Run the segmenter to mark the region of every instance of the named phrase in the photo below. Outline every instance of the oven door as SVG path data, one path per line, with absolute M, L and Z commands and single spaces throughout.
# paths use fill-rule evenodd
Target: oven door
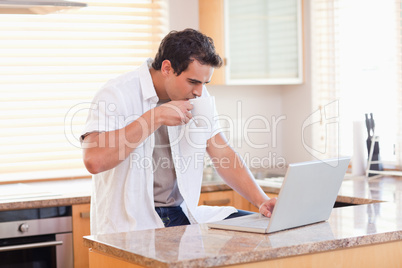
M 44 235 L 25 237 L 13 238 L 7 240 L 7 246 L 0 247 L 0 268 L 51 268 L 72 268 L 73 266 L 72 233 L 63 233 L 61 234 Z

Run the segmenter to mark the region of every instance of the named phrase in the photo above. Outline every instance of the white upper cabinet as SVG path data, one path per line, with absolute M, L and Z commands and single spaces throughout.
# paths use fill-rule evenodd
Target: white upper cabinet
M 200 12 L 200 30 L 214 39 L 217 49 L 221 56 L 225 58 L 225 66 L 217 74 L 214 84 L 271 85 L 302 84 L 303 80 L 303 57 L 302 34 L 302 0 L 199 0 Z M 220 47 L 222 41 L 224 45 Z
M 225 46 L 227 62 L 226 73 L 226 84 L 297 84 L 302 82 L 302 47 L 301 14 L 301 5 L 300 1 L 294 0 L 225 0 Z

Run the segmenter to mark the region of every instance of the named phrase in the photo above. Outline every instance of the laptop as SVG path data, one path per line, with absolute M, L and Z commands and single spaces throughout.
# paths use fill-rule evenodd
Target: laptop
M 271 218 L 263 217 L 259 212 L 249 215 L 215 222 L 207 223 L 207 226 L 211 228 L 261 233 L 271 233 L 293 228 L 303 226 L 328 220 L 335 202 L 350 161 L 349 157 L 342 158 L 330 159 L 290 164 L 285 175 Z

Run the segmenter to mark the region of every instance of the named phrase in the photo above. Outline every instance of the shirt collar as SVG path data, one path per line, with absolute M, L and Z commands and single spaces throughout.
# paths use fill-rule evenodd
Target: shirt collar
M 154 87 L 151 75 L 149 70 L 151 67 L 153 60 L 152 58 L 148 58 L 139 68 L 139 74 L 142 93 L 143 99 L 145 100 L 149 100 L 154 103 L 156 104 L 159 100 L 157 96 L 156 91 Z

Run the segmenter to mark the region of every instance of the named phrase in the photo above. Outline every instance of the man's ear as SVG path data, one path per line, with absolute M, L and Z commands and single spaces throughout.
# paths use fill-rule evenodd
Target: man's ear
M 161 70 L 162 74 L 166 76 L 170 74 L 172 71 L 173 73 L 173 67 L 172 69 L 171 62 L 168 60 L 164 60 L 162 63 Z

